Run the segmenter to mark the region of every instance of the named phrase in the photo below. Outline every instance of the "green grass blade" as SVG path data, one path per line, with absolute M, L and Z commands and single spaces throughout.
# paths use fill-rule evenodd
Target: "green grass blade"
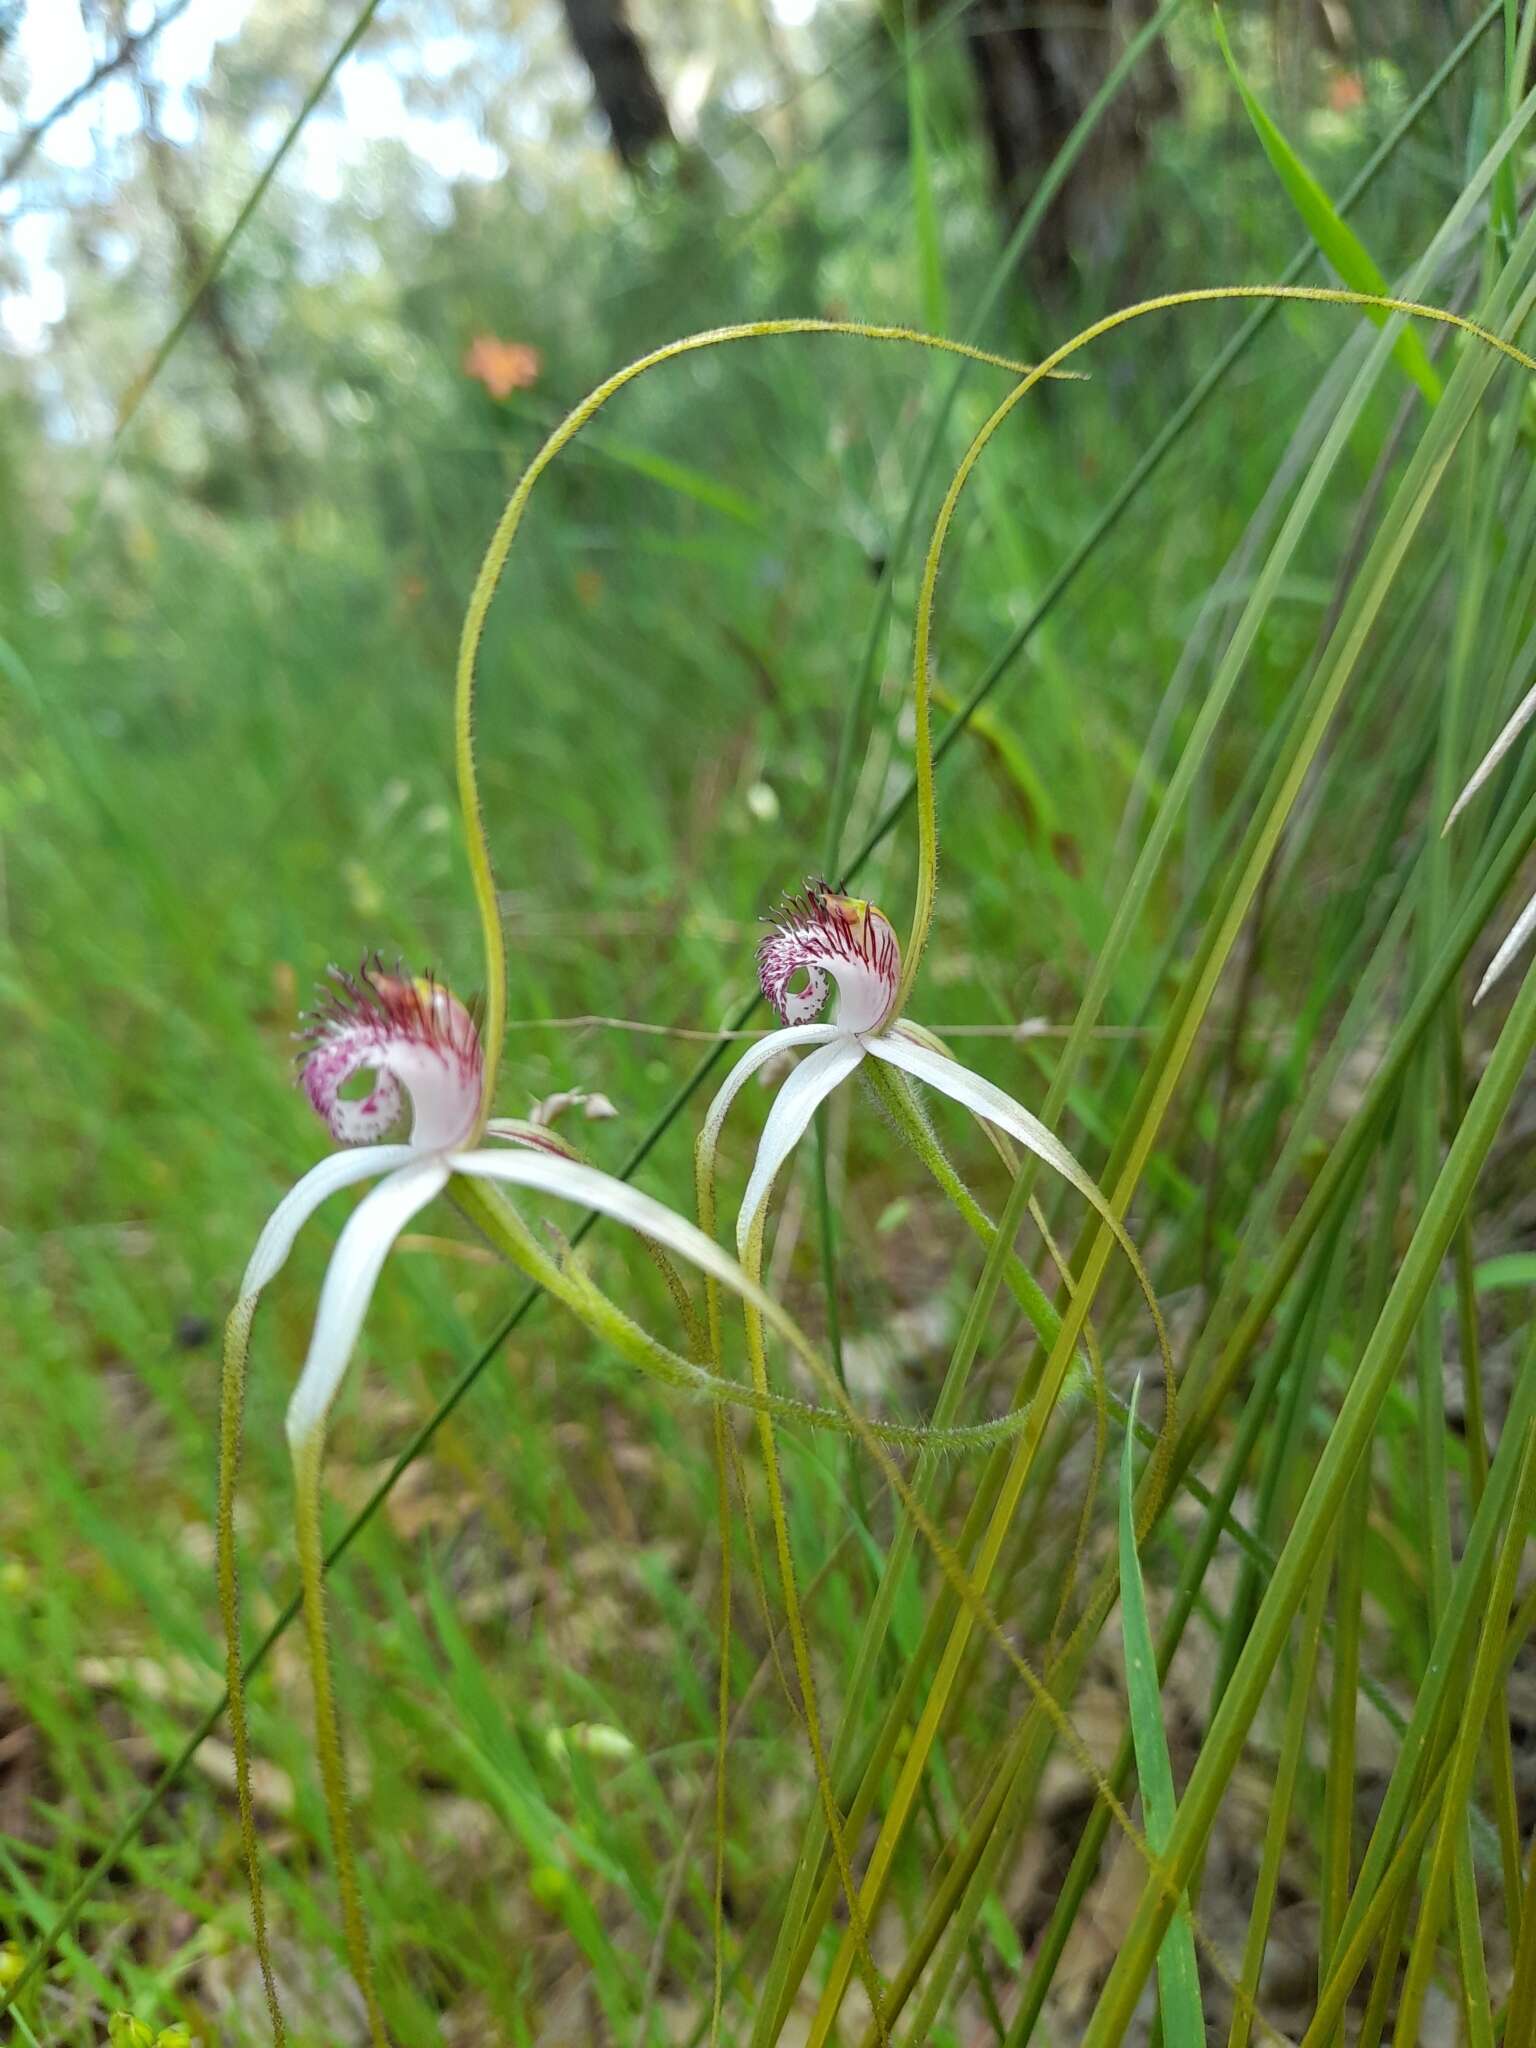
M 1124 1659 L 1131 1729 L 1148 1843 L 1160 1855 L 1165 1851 L 1174 1824 L 1175 1800 L 1172 1771 L 1163 1719 L 1157 1664 L 1137 1547 L 1133 1455 L 1139 1382 L 1133 1390 L 1121 1464 L 1118 1525 Z M 1176 1913 L 1159 1950 L 1157 1965 L 1161 2017 L 1166 2048 L 1203 2048 L 1205 2034 L 1194 1936 L 1186 1901 Z
M 904 37 L 913 229 L 923 317 L 931 332 L 943 332 L 947 324 L 947 298 L 933 178 L 933 155 L 929 141 L 927 105 L 922 57 L 915 33 L 917 9 L 908 0 Z
M 1193 1869 L 1294 1616 L 1299 1609 L 1427 1299 L 1444 1253 L 1536 1045 L 1536 977 L 1528 975 L 1399 1270 L 1390 1297 L 1357 1369 L 1222 1705 L 1209 1728 L 1168 1844 L 1166 1864 L 1175 1883 Z M 1170 1917 L 1161 1879 L 1148 1882 L 1084 2037 L 1084 2048 L 1105 2048 L 1121 2039 Z
M 1358 290 L 1385 294 L 1389 289 L 1383 274 L 1353 230 L 1348 226 L 1322 186 L 1253 93 L 1235 61 L 1219 8 L 1212 10 L 1215 33 L 1232 79 L 1259 139 L 1281 185 L 1326 260 L 1347 284 Z M 1393 349 L 1400 366 L 1431 404 L 1437 403 L 1443 389 L 1419 335 L 1405 330 Z M 1385 325 L 1386 315 L 1374 311 L 1367 315 L 1378 325 Z

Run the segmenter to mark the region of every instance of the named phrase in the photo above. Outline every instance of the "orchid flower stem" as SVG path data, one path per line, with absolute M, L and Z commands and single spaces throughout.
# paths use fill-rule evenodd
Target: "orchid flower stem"
M 713 1442 L 721 1548 L 720 1639 L 717 1708 L 718 1718 L 714 1783 L 714 1843 L 712 1901 L 712 1992 L 709 2036 L 710 2048 L 718 2048 L 724 2001 L 724 1901 L 727 1830 L 727 1780 L 731 1690 L 730 1671 L 732 1636 L 732 1554 L 730 1482 L 728 1442 L 729 1428 L 724 1404 L 716 1404 L 713 1416 Z
M 814 1682 L 796 1585 L 771 1415 L 760 1409 L 758 1423 L 785 1605 L 786 1624 L 800 1685 L 802 1709 L 826 1827 L 849 1910 L 850 1922 L 880 2041 L 886 2040 L 880 1988 L 860 1911 L 858 1889 L 850 1865 L 837 1797 L 823 1746 L 815 1703 Z M 712 1237 L 717 1219 L 714 1145 L 702 1134 L 695 1155 L 697 1209 L 701 1228 Z M 760 1395 L 767 1395 L 767 1369 L 761 1322 L 749 1304 L 742 1305 L 754 1387 Z M 706 1275 L 706 1308 L 711 1361 L 718 1367 L 723 1354 L 719 1286 Z M 761 1270 L 763 1221 L 760 1214 L 744 1254 L 748 1271 L 754 1278 Z M 751 1555 L 761 1594 L 767 1591 L 754 1543 Z M 764 1598 L 764 1619 L 772 1645 L 777 1640 Z M 743 1486 L 743 1508 L 750 1540 L 752 1518 Z M 781 1671 L 780 1675 L 793 1711 L 794 1698 Z M 841 1393 L 841 1379 L 829 1373 Z
M 219 1461 L 216 1510 L 218 1598 L 224 1639 L 229 1719 L 234 1757 L 240 1835 L 249 1891 L 252 1931 L 275 2048 L 284 2048 L 287 2037 L 272 1964 L 252 1791 L 251 1757 L 243 1678 L 235 1513 L 241 1455 L 247 1365 L 256 1298 L 247 1295 L 237 1302 L 226 1323 L 221 1384 Z
M 788 1631 L 801 1694 L 806 1732 L 831 1844 L 846 1902 L 856 1961 L 871 2005 L 877 2041 L 884 2045 L 888 2038 L 884 2017 L 882 1988 L 869 1946 L 868 1932 L 822 1737 L 808 1642 L 798 1595 L 778 1457 L 771 1416 L 759 1412 L 758 1427 Z M 769 1390 L 762 1321 L 749 1302 L 743 1306 L 748 1352 L 754 1386 L 763 1394 Z M 744 1265 L 753 1278 L 760 1277 L 764 1218 L 760 1210 L 743 1251 Z
M 346 1769 L 334 1692 L 325 1610 L 321 1486 L 325 1433 L 323 1422 L 294 1442 L 295 1526 L 302 1590 L 304 1622 L 314 1700 L 316 1745 L 342 1907 L 344 1933 L 351 1970 L 367 2009 L 370 2039 L 375 2048 L 390 2048 L 375 1990 L 352 1831 Z

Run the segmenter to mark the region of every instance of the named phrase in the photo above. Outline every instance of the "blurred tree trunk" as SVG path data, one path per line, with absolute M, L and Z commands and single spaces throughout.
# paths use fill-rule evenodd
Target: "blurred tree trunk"
M 1065 7 L 1054 0 L 973 0 L 965 15 L 965 33 L 1000 203 L 1012 222 L 1023 211 L 1044 172 L 1059 151 L 1128 40 L 1155 10 L 1156 0 L 1072 0 Z M 1178 80 L 1160 36 L 1100 120 L 1090 144 L 1046 214 L 1035 242 L 1035 264 L 1046 278 L 1061 278 L 1074 256 L 1091 260 L 1113 242 L 1119 198 L 1134 180 L 1146 153 L 1146 132 L 1153 119 L 1177 110 Z
M 673 139 L 667 110 L 642 46 L 626 16 L 624 0 L 562 0 L 571 42 L 591 75 L 595 96 L 606 118 L 617 155 L 630 171 L 639 172 L 653 146 Z

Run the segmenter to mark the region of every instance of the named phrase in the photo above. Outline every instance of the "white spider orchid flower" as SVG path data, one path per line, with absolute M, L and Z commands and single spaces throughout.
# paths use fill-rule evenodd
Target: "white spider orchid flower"
M 1449 812 L 1441 834 L 1448 833 L 1462 812 L 1493 774 L 1536 713 L 1536 689 L 1532 689 L 1521 702 L 1474 771 Z M 1474 1005 L 1481 1002 L 1519 953 L 1536 927 L 1536 894 L 1524 906 L 1487 968 L 1474 995 Z
M 949 1056 L 925 1032 L 895 1015 L 901 980 L 901 948 L 891 923 L 873 903 L 839 894 L 824 881 L 811 880 L 800 897 L 788 899 L 758 951 L 759 985 L 785 1028 L 769 1033 L 742 1057 L 715 1096 L 706 1118 L 700 1149 L 712 1159 L 726 1114 L 745 1082 L 781 1051 L 814 1047 L 782 1084 L 768 1116 L 737 1220 L 737 1245 L 747 1265 L 775 1179 L 819 1107 L 868 1057 L 879 1060 L 947 1096 L 1048 1164 L 1105 1215 L 1104 1199 L 1087 1173 L 1043 1124 L 1006 1093 Z M 834 988 L 837 1005 L 831 1021 L 817 1021 Z
M 309 1022 L 301 1078 L 312 1105 L 344 1148 L 315 1165 L 277 1205 L 261 1234 L 246 1271 L 237 1312 L 248 1326 L 259 1296 L 283 1266 L 303 1225 L 329 1195 L 364 1181 L 378 1179 L 340 1233 L 322 1288 L 308 1353 L 288 1408 L 287 1433 L 295 1451 L 317 1439 L 340 1387 L 384 1261 L 402 1231 L 457 1176 L 497 1181 L 570 1201 L 619 1221 L 735 1288 L 743 1278 L 730 1260 L 691 1223 L 621 1180 L 578 1162 L 562 1139 L 541 1125 L 485 1118 L 483 1051 L 475 1020 L 463 1003 L 433 978 L 385 972 L 377 959 L 354 976 L 330 970 L 331 988 Z M 372 1076 L 367 1094 L 352 1100 L 341 1091 L 361 1071 Z M 388 1141 L 408 1104 L 411 1124 L 404 1141 Z M 515 1150 L 485 1147 L 482 1138 L 502 1141 Z

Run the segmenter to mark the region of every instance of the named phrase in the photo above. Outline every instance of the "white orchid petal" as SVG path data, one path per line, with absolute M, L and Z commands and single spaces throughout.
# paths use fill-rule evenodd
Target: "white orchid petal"
M 699 1228 L 662 1203 L 599 1169 L 532 1151 L 475 1151 L 451 1155 L 448 1162 L 454 1171 L 473 1177 L 496 1180 L 568 1201 L 618 1222 L 674 1253 L 754 1305 L 769 1323 L 789 1335 L 801 1350 L 805 1345 L 788 1316 L 725 1250 Z
M 1532 688 L 1521 702 L 1473 773 L 1448 814 L 1443 831 L 1448 832 L 1466 806 L 1491 776 L 1536 712 L 1536 687 Z
M 965 1066 L 902 1033 L 870 1040 L 869 1052 L 917 1078 L 1008 1133 L 1086 1197 L 1101 1214 L 1107 1214 L 1107 1202 L 1091 1177 L 1059 1139 L 1009 1095 Z
M 1474 997 L 1474 1004 L 1479 1003 L 1503 974 L 1520 951 L 1536 926 L 1536 896 L 1526 904 L 1509 933 L 1501 944 L 1480 982 Z
M 806 1130 L 817 1108 L 862 1063 L 866 1048 L 860 1039 L 842 1035 L 806 1057 L 781 1086 L 766 1122 L 737 1221 L 736 1235 L 739 1251 L 746 1246 L 780 1169 Z
M 724 1118 L 736 1096 L 747 1081 L 780 1052 L 799 1046 L 827 1043 L 839 1035 L 837 1027 L 827 1023 L 812 1023 L 786 1028 L 770 1033 L 749 1048 L 731 1071 L 713 1099 L 706 1114 L 701 1141 L 711 1150 L 715 1147 Z
M 308 1354 L 286 1416 L 290 1443 L 298 1447 L 323 1423 L 344 1376 L 384 1260 L 402 1229 L 445 1187 L 450 1173 L 443 1157 L 413 1158 L 370 1193 L 352 1214 L 342 1232 L 325 1277 Z
M 247 1267 L 241 1289 L 242 1297 L 254 1296 L 267 1286 L 286 1262 L 299 1231 L 323 1201 L 334 1192 L 368 1178 L 388 1173 L 412 1160 L 412 1148 L 404 1144 L 376 1146 L 329 1155 L 308 1172 L 280 1201 L 261 1233 Z
M 870 1052 L 950 1097 L 984 1121 L 1005 1132 L 1048 1165 L 1081 1194 L 1110 1231 L 1134 1273 L 1155 1327 L 1170 1400 L 1174 1397 L 1175 1369 L 1164 1320 L 1143 1261 L 1128 1233 L 1097 1184 L 1064 1145 L 1042 1123 L 1002 1090 L 934 1048 L 916 1041 L 907 1031 L 897 1031 L 869 1041 Z

